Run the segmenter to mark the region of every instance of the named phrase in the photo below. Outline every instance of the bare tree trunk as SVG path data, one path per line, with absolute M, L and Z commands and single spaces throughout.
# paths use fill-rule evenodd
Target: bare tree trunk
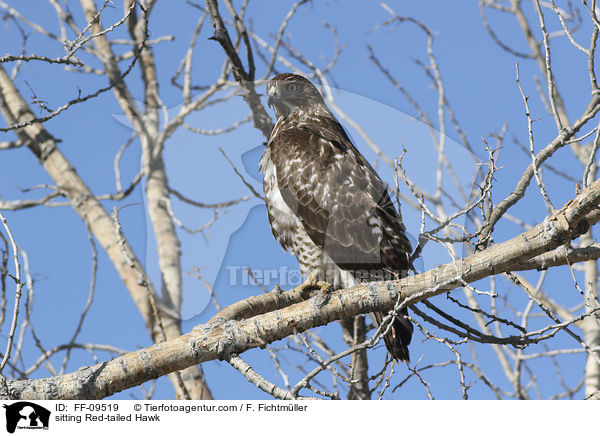
M 362 349 L 353 353 L 350 374 L 352 382 L 348 395 L 348 399 L 363 400 L 367 400 L 371 398 L 369 386 L 368 364 L 367 349 Z M 348 346 L 351 347 L 358 345 L 366 340 L 366 329 L 364 316 L 348 317 L 340 321 L 340 325 L 343 331 L 343 337 Z
M 595 359 L 593 355 L 586 355 L 585 376 L 585 396 L 589 397 L 600 391 L 600 363 L 597 358 L 600 357 L 600 323 L 598 315 L 591 316 L 583 320 L 582 327 L 585 341 L 589 347 L 597 350 L 593 353 L 597 356 Z M 586 306 L 590 309 L 598 307 L 598 273 L 596 261 L 589 261 L 584 263 L 585 271 L 585 290 Z M 585 238 L 591 236 L 589 231 Z
M 179 320 L 165 314 L 161 314 L 161 329 L 157 320 L 153 302 L 159 302 L 157 295 L 144 270 L 143 266 L 126 240 L 119 235 L 114 221 L 108 213 L 91 192 L 72 165 L 60 151 L 55 140 L 40 123 L 32 123 L 16 132 L 21 140 L 27 142 L 29 148 L 36 156 L 41 164 L 52 178 L 59 189 L 63 191 L 77 213 L 87 223 L 100 244 L 104 248 L 137 306 L 154 341 L 159 342 L 165 339 L 173 339 L 181 335 Z M 2 66 L 0 64 L 0 109 L 9 124 L 29 121 L 35 119 L 33 114 Z M 181 373 L 186 389 L 192 398 L 211 399 L 210 392 L 205 383 L 201 369 L 193 365 Z M 175 373 L 169 376 L 174 385 L 178 397 L 184 397 L 181 383 Z
M 600 391 L 600 317 L 597 312 L 595 316 L 591 316 L 584 319 L 581 326 L 584 334 L 584 339 L 588 346 L 597 351 L 586 355 L 585 373 L 584 380 L 585 390 L 584 394 L 586 398 L 590 397 Z M 589 311 L 599 308 L 598 291 L 598 272 L 597 261 L 588 261 L 584 263 L 585 285 L 585 308 Z M 592 228 L 580 238 L 582 243 L 588 245 L 594 242 Z M 597 173 L 597 166 L 593 164 L 588 176 L 588 184 L 593 183 Z

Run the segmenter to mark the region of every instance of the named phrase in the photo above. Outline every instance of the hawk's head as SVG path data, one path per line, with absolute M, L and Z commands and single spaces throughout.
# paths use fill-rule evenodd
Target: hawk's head
M 326 108 L 323 98 L 315 86 L 307 79 L 299 75 L 288 73 L 283 73 L 274 77 L 268 82 L 266 87 L 268 96 L 267 102 L 269 106 L 273 106 L 277 118 L 288 115 L 292 112 L 297 109 L 308 112 L 312 110 Z

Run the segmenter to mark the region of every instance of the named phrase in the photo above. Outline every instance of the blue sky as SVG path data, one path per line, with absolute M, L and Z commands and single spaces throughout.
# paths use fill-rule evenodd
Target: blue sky
M 408 175 L 426 190 L 434 187 L 436 160 L 428 129 L 413 118 L 416 112 L 369 60 L 369 44 L 387 67 L 412 93 L 432 119 L 436 119 L 437 94 L 413 58 L 426 61 L 426 36 L 410 23 L 372 31 L 373 27 L 391 17 L 376 1 L 317 1 L 301 8 L 290 22 L 287 36 L 295 48 L 322 68 L 334 52 L 331 33 L 323 23 L 336 27 L 343 50 L 329 77 L 338 106 L 363 127 L 388 156 L 398 155 L 405 146 L 404 164 Z M 388 1 L 399 15 L 416 17 L 434 31 L 434 48 L 448 97 L 478 156 L 485 158 L 482 137 L 494 144 L 491 134 L 508 124 L 507 142 L 500 154 L 493 197 L 496 202 L 508 195 L 529 160 L 510 139 L 515 136 L 526 142 L 527 122 L 515 78 L 515 58 L 497 47 L 483 28 L 477 3 L 437 1 Z M 70 338 L 88 294 L 91 264 L 85 226 L 69 206 L 4 213 L 20 246 L 28 252 L 36 286 L 33 320 L 44 346 L 50 348 Z M 221 304 L 233 302 L 260 291 L 250 286 L 229 286 L 229 267 L 247 265 L 254 268 L 298 268 L 293 257 L 284 253 L 270 234 L 264 205 L 256 198 L 230 208 L 208 232 L 192 236 L 180 230 L 183 247 L 184 291 L 183 317 L 205 322 L 214 312 L 202 283 L 185 273 L 197 266 L 214 288 Z M 248 123 L 223 136 L 199 136 L 181 128 L 168 142 L 165 155 L 171 186 L 191 198 L 208 203 L 238 198 L 249 193 L 218 150 L 220 146 L 260 192 L 262 176 L 256 172 L 264 138 Z M 59 146 L 96 194 L 114 192 L 113 155 L 132 133 L 111 93 L 106 93 L 95 99 L 74 107 L 45 124 L 51 133 L 62 141 Z M 104 343 L 131 350 L 151 344 L 142 320 L 106 256 L 101 251 L 95 298 L 79 341 Z M 175 35 L 174 41 L 161 43 L 155 48 L 162 101 L 174 112 L 182 102 L 181 93 L 168 83 L 184 54 L 199 12 L 182 1 L 158 2 L 149 25 L 152 36 Z M 85 94 L 107 84 L 105 78 L 64 72 L 59 66 L 32 62 L 23 65 L 17 83 L 27 101 L 31 101 L 31 89 L 53 109 L 75 96 L 79 87 Z M 572 118 L 587 104 L 589 92 L 585 57 L 562 39 L 553 40 L 554 71 Z M 19 189 L 52 182 L 27 148 L 0 152 L 0 196 L 5 200 L 40 197 L 42 190 L 23 194 Z M 146 224 L 143 193 L 138 186 L 119 215 L 126 235 L 145 264 L 155 284 L 159 283 L 153 237 Z M 217 398 L 267 398 L 223 362 L 204 364 L 210 387 Z M 538 150 L 556 135 L 554 124 L 537 95 L 533 75 L 541 76 L 533 61 L 519 60 L 522 86 L 528 95 L 535 124 L 535 139 Z M 247 12 L 255 32 L 270 42 L 292 2 L 260 0 L 251 2 Z M 208 40 L 212 30 L 207 22 L 200 36 L 194 66 L 194 84 L 213 83 L 224 56 L 217 43 Z M 241 98 L 235 97 L 227 103 L 189 116 L 188 124 L 205 129 L 226 128 L 249 113 Z M 470 188 L 476 167 L 454 130 L 448 129 L 449 154 L 465 187 Z M 459 398 L 456 368 L 442 368 L 426 373 L 437 398 Z M 443 346 L 415 335 L 411 349 L 414 361 L 423 357 L 423 364 L 453 357 Z M 53 7 L 29 0 L 12 5 L 31 19 L 57 32 Z M 529 192 L 528 198 L 510 211 L 532 225 L 546 214 L 540 193 Z M 516 50 L 528 50 L 516 24 L 497 14 L 489 14 L 497 32 Z M 174 199 L 175 214 L 189 227 L 197 228 L 209 220 L 213 212 L 193 209 Z M 545 175 L 555 207 L 573 197 L 574 187 L 546 171 Z M 249 362 L 275 383 L 282 383 L 264 350 L 246 352 Z M 19 53 L 21 42 L 13 24 L 7 20 L 0 27 L 2 53 Z M 136 142 L 125 152 L 121 167 L 124 184 L 139 171 L 140 148 Z M 28 51 L 52 57 L 62 56 L 61 47 L 32 32 Z M 393 184 L 392 171 L 378 160 L 357 132 L 346 126 L 359 149 L 376 165 L 383 179 Z M 552 280 L 570 290 L 552 297 L 568 305 L 578 302 L 566 269 L 551 272 Z M 559 151 L 551 164 L 580 178 L 582 170 L 567 148 Z M 425 269 L 451 260 L 430 243 L 421 261 Z M 480 362 L 500 384 L 506 384 L 490 351 L 482 348 Z M 424 389 L 415 381 L 385 398 L 425 398 Z M 421 215 L 408 207 L 401 209 L 410 234 L 418 235 Z M 569 377 L 579 377 L 582 370 L 581 354 L 561 359 Z M 498 224 L 495 239 L 498 243 L 522 231 L 516 225 L 503 221 Z M 75 350 L 67 371 L 95 362 L 89 353 Z M 40 355 L 28 334 L 22 357 L 29 364 Z M 341 350 L 338 326 L 333 325 L 318 329 Z M 143 100 L 137 68 L 128 79 L 134 98 Z M 478 381 L 469 392 L 473 398 L 491 398 L 491 393 Z M 167 381 L 159 380 L 156 398 L 170 398 L 173 390 Z M 115 22 L 123 11 L 118 1 L 115 9 L 107 12 L 104 23 Z M 518 303 L 520 297 L 500 280 L 497 292 L 511 292 Z M 115 399 L 141 395 L 138 389 L 116 394 Z M 552 365 L 539 364 L 538 371 L 551 376 Z M 381 347 L 373 352 L 375 362 L 384 358 Z M 45 368 L 34 373 L 36 378 L 49 375 Z M 72 11 L 79 20 L 82 14 L 74 2 Z M 0 141 L 13 139 L 12 134 L 0 134 Z M 4 339 L 8 328 L 5 321 L 0 333 Z M 264 74 L 264 65 L 258 64 L 257 76 Z M 110 355 L 97 353 L 99 362 Z M 121 28 L 114 37 L 127 36 Z M 441 307 L 445 297 L 437 297 Z M 278 72 L 286 69 L 277 63 Z M 584 23 L 582 35 L 589 30 Z

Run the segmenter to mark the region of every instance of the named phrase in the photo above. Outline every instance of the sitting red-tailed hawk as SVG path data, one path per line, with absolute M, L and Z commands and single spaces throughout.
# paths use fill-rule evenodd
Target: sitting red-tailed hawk
M 297 256 L 303 276 L 315 270 L 319 280 L 328 281 L 338 288 L 349 288 L 360 282 L 374 281 L 406 275 L 409 268 L 409 256 L 412 250 L 400 214 L 396 211 L 385 185 L 367 161 L 354 146 L 341 125 L 327 107 L 317 88 L 307 78 L 285 72 L 274 77 L 267 84 L 268 104 L 274 108 L 277 121 L 260 162 L 260 169 L 264 175 L 263 187 L 268 214 L 273 234 L 285 250 Z M 413 329 L 405 310 L 396 316 L 384 340 L 388 350 L 395 359 L 409 361 L 408 347 Z M 385 313 L 375 313 L 375 318 L 378 323 L 385 317 Z

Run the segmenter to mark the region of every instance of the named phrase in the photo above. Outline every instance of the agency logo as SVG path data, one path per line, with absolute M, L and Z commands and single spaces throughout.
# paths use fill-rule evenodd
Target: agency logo
M 22 401 L 8 405 L 4 405 L 6 417 L 6 430 L 10 433 L 14 433 L 16 429 L 48 429 L 50 416 L 51 412 L 43 407 L 31 402 Z

